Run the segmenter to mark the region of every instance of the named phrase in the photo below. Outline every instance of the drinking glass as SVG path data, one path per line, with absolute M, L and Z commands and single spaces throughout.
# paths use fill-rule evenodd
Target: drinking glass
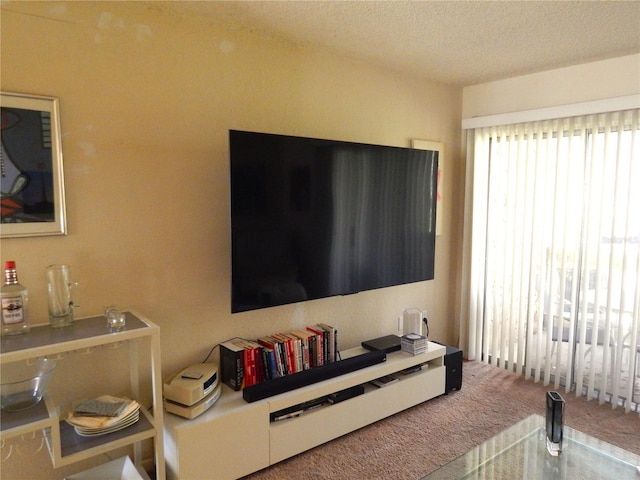
M 58 264 L 47 266 L 46 272 L 48 291 L 48 306 L 50 325 L 53 327 L 63 327 L 73 324 L 73 310 L 80 305 L 73 300 L 72 294 L 79 284 L 70 280 L 70 265 Z
M 112 330 L 119 330 L 123 329 L 126 325 L 126 317 L 125 313 L 121 311 L 118 307 L 114 305 L 110 305 L 104 309 L 104 314 L 107 321 L 107 327 Z

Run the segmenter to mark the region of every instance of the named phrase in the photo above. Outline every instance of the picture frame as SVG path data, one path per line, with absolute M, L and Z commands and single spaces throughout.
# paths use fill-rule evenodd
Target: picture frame
M 442 212 L 443 190 L 442 182 L 443 178 L 444 154 L 444 143 L 428 140 L 412 139 L 411 144 L 412 148 L 439 152 L 438 153 L 438 167 L 437 190 L 436 217 L 436 236 L 440 236 L 442 233 L 442 228 L 443 216 Z
M 58 235 L 67 235 L 66 212 L 59 112 L 59 103 L 58 98 L 16 93 L 0 92 L 1 136 L 2 152 L 0 157 L 2 164 L 1 198 L 2 206 L 0 220 L 0 238 Z

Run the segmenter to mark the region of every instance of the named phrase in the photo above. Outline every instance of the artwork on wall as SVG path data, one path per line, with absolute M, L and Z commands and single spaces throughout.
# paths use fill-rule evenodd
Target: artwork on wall
M 57 98 L 2 92 L 0 100 L 1 126 L 1 207 L 0 234 L 1 238 L 53 235 L 66 235 L 66 223 L 62 155 L 58 102 Z
M 442 234 L 442 221 L 443 223 L 442 206 L 443 190 L 442 181 L 444 161 L 444 143 L 426 140 L 412 139 L 412 148 L 425 150 L 436 151 L 438 152 L 438 167 L 437 190 L 436 219 L 436 235 L 438 236 Z

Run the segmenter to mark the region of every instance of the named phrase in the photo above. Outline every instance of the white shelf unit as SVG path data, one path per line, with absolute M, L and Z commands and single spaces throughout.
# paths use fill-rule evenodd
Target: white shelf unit
M 73 463 L 129 445 L 134 445 L 134 461 L 139 467 L 142 463 L 141 441 L 153 438 L 156 480 L 165 480 L 161 365 L 159 327 L 149 320 L 134 312 L 126 312 L 126 327 L 116 332 L 109 331 L 103 315 L 76 320 L 71 326 L 54 329 L 48 325 L 34 326 L 28 334 L 1 338 L 0 364 L 4 365 L 44 357 L 50 357 L 122 342 L 129 342 L 129 364 L 131 391 L 134 398 L 140 398 L 139 346 L 147 339 L 150 360 L 153 408 L 151 412 L 141 407 L 140 420 L 131 426 L 119 431 L 93 437 L 81 437 L 60 415 L 59 408 L 52 404 L 51 399 L 45 395 L 44 401 L 29 409 L 17 412 L 2 412 L 0 424 L 0 439 L 5 440 L 31 432 L 44 431 L 52 462 L 55 468 Z
M 165 419 L 165 433 L 167 474 L 169 479 L 203 478 L 230 479 L 242 477 L 418 404 L 445 393 L 446 374 L 444 364 L 445 346 L 429 342 L 427 353 L 414 356 L 400 351 L 388 354 L 385 362 L 368 367 L 251 403 L 243 401 L 242 392 L 235 392 L 224 385 L 222 396 L 212 408 L 200 416 L 190 420 L 169 414 Z M 275 422 L 270 422 L 270 415 L 283 409 L 314 400 L 356 385 L 363 385 L 366 393 L 332 405 L 325 405 L 307 411 L 296 417 Z M 423 365 L 423 369 L 407 374 L 398 374 L 399 381 L 380 388 L 367 383 L 372 380 L 408 369 L 417 365 Z M 340 352 L 343 359 L 365 353 L 362 347 Z

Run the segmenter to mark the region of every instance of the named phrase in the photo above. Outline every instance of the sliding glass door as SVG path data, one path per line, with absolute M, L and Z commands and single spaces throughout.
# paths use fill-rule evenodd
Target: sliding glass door
M 640 139 L 637 110 L 600 115 L 479 129 L 474 131 L 473 173 L 473 220 L 469 309 L 471 350 L 484 360 L 566 389 L 632 408 L 640 399 L 640 354 L 639 331 L 640 289 Z

